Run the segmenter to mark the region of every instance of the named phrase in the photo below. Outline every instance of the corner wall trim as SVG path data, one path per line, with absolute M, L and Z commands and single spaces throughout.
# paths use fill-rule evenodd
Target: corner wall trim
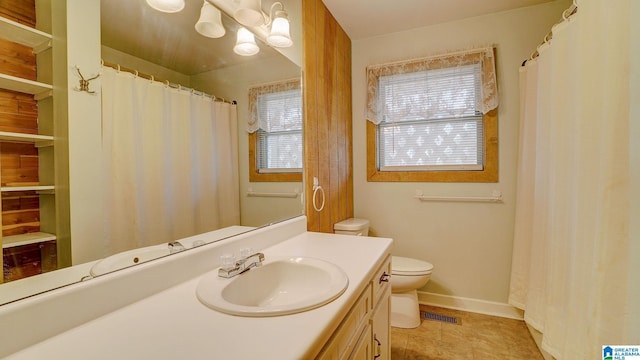
M 452 309 L 465 311 L 501 317 L 519 320 L 523 320 L 523 311 L 512 306 L 506 303 L 493 302 L 484 300 L 460 297 L 418 291 L 418 299 L 420 304 L 429 305 Z

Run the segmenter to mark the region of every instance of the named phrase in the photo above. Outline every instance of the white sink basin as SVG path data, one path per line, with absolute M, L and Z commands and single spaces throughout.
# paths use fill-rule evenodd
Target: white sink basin
M 271 260 L 267 258 L 263 265 L 229 279 L 219 277 L 217 269 L 203 276 L 198 284 L 196 293 L 199 300 L 205 305 L 213 309 L 228 314 L 251 317 L 261 317 L 293 314 L 313 309 L 325 305 L 340 296 L 348 286 L 348 278 L 344 271 L 334 264 L 318 259 L 303 257 L 293 257 Z
M 101 260 L 95 263 L 90 270 L 90 274 L 93 276 L 101 275 L 110 272 L 138 264 L 169 255 L 170 251 L 167 244 L 160 244 L 158 245 L 150 246 L 117 253 Z

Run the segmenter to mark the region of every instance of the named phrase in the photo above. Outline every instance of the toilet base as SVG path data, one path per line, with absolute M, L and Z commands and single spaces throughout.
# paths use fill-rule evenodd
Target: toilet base
M 415 328 L 419 326 L 421 322 L 420 317 L 419 302 L 418 304 L 417 290 L 413 290 L 408 292 L 396 293 L 392 293 L 391 298 L 391 311 L 390 322 L 392 327 L 403 328 Z

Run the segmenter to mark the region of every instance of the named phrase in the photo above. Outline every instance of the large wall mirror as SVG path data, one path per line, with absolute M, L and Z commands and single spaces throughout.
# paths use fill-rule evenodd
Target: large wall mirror
M 173 87 L 177 85 L 211 95 L 226 102 L 237 101 L 237 168 L 239 220 L 230 226 L 216 229 L 220 239 L 304 214 L 302 181 L 288 179 L 284 181 L 250 181 L 250 147 L 248 127 L 252 117 L 249 104 L 250 89 L 267 85 L 289 82 L 301 78 L 302 51 L 301 2 L 293 0 L 280 1 L 289 15 L 292 47 L 276 48 L 268 45 L 265 40 L 267 25 L 252 27 L 260 52 L 252 56 L 241 56 L 233 52 L 236 41 L 236 33 L 241 26 L 228 14 L 230 7 L 239 2 L 232 0 L 185 0 L 185 9 L 176 13 L 162 13 L 150 7 L 145 0 L 100 0 L 103 71 L 111 71 L 119 67 L 121 72 L 129 72 L 132 77 L 137 75 L 151 81 L 159 81 Z M 111 252 L 99 242 L 101 255 L 87 262 L 73 262 L 73 266 L 17 280 L 6 282 L 0 285 L 0 305 L 8 303 L 37 293 L 95 277 L 123 266 L 111 266 L 104 259 L 128 253 L 123 259 L 126 266 L 133 266 L 134 259 L 143 261 L 181 250 L 164 241 L 160 243 L 146 243 L 143 248 L 149 250 L 142 252 L 134 245 Z M 225 30 L 224 36 L 217 38 L 204 37 L 195 30 L 195 24 L 200 19 L 202 7 L 210 4 L 216 5 L 221 11 L 221 22 Z M 280 5 L 273 6 L 274 0 L 262 0 L 262 9 L 268 17 L 272 8 L 281 9 Z M 91 269 L 101 260 L 105 268 L 92 274 Z M 184 245 L 185 250 L 203 243 Z M 71 238 L 71 242 L 84 240 Z M 219 210 L 224 213 L 224 206 Z

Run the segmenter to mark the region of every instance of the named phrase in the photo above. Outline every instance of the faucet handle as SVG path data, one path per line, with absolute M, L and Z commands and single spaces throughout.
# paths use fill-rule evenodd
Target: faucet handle
M 253 249 L 249 247 L 245 247 L 240 249 L 240 255 L 243 259 L 244 258 L 250 257 L 253 253 Z
M 221 268 L 227 270 L 232 269 L 237 266 L 235 256 L 232 254 L 224 254 L 220 256 L 221 266 Z

